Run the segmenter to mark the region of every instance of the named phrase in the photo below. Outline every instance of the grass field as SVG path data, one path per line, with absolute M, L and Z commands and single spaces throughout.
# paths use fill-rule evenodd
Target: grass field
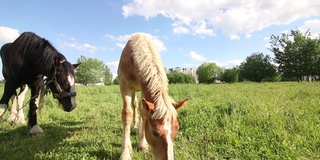
M 170 85 L 170 95 L 177 100 L 189 97 L 190 99 L 186 106 L 179 111 L 180 129 L 175 141 L 175 159 L 179 160 L 236 159 L 320 159 L 320 83 L 306 83 L 288 82 L 284 83 L 249 83 L 198 85 L 193 84 L 175 85 Z M 118 86 L 78 86 L 77 91 L 77 97 L 78 107 L 73 111 L 68 113 L 57 107 L 56 101 L 52 99 L 51 95 L 46 96 L 46 105 L 39 113 L 40 126 L 45 130 L 45 136 L 39 137 L 29 137 L 27 126 L 17 125 L 12 126 L 4 120 L 0 124 L 0 160 L 23 159 L 27 160 L 50 159 L 66 160 L 71 159 L 118 159 L 121 153 L 122 133 L 121 112 L 122 102 Z M 138 133 L 132 129 L 132 140 L 135 153 L 133 155 L 133 159 L 152 159 L 151 152 L 145 154 L 137 151 Z M 4 88 L 0 87 L 1 96 Z M 5 117 L 9 116 L 7 111 Z

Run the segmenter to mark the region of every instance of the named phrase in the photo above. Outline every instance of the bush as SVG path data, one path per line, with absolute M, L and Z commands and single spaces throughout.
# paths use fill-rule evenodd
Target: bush
M 276 77 L 273 77 L 269 78 L 271 77 L 264 78 L 263 77 L 262 82 L 277 82 L 281 81 L 281 77 L 279 76 L 274 76 Z

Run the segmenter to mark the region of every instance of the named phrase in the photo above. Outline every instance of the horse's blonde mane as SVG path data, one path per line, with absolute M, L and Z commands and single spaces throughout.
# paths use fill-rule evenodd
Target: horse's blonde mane
M 176 120 L 177 114 L 175 109 L 172 104 L 174 101 L 169 97 L 168 92 L 168 80 L 162 63 L 161 58 L 156 48 L 149 35 L 142 33 L 137 33 L 132 35 L 130 39 L 130 45 L 132 49 L 132 55 L 135 66 L 137 66 L 140 80 L 147 84 L 148 91 L 153 99 L 156 107 L 152 119 L 159 119 L 164 118 L 164 120 L 168 120 L 172 118 Z

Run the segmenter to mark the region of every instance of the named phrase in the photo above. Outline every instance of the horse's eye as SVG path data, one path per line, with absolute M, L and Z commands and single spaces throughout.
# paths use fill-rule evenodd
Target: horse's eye
M 160 135 L 159 131 L 154 129 L 153 128 L 152 132 L 155 137 L 159 137 Z

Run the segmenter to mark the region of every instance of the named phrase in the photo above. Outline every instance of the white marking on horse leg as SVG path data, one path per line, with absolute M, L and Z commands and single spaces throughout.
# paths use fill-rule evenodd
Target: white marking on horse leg
M 40 136 L 44 135 L 44 131 L 42 129 L 39 125 L 34 125 L 36 126 L 33 126 L 31 130 L 28 132 L 33 136 Z
M 164 130 L 167 130 L 167 134 L 168 133 L 166 137 L 167 143 L 168 144 L 167 149 L 167 160 L 174 160 L 173 143 L 171 137 L 172 129 L 170 121 L 166 121 L 168 122 L 165 122 L 164 126 Z
M 28 89 L 27 86 L 26 87 L 23 92 L 20 93 L 17 98 L 18 100 L 18 109 L 17 118 L 15 122 L 17 124 L 26 124 L 26 123 L 23 111 L 23 104 L 25 97 L 25 95 Z
M 12 106 L 11 104 L 10 116 L 11 115 L 16 115 L 17 113 L 17 99 L 18 97 L 14 95 L 11 97 Z
M 120 160 L 124 160 L 131 159 L 130 153 L 131 154 L 132 152 L 132 146 L 130 136 L 130 131 L 132 119 L 132 111 L 133 113 L 131 106 L 131 96 L 125 96 L 124 98 L 122 115 L 123 129 L 123 135 L 122 152 L 120 158 Z
M 5 104 L 0 104 L 0 118 L 1 118 L 7 109 L 7 105 Z
M 74 77 L 73 77 L 70 75 L 68 75 L 68 79 L 70 86 L 70 93 L 76 92 L 75 91 L 75 81 Z M 76 103 L 76 97 L 74 96 L 72 97 L 71 98 L 71 103 L 73 108 L 75 108 L 77 104 Z
M 9 117 L 7 118 L 7 122 L 12 123 L 14 123 L 16 121 L 17 117 L 17 97 L 14 95 L 13 95 L 10 100 L 11 100 L 12 103 Z

